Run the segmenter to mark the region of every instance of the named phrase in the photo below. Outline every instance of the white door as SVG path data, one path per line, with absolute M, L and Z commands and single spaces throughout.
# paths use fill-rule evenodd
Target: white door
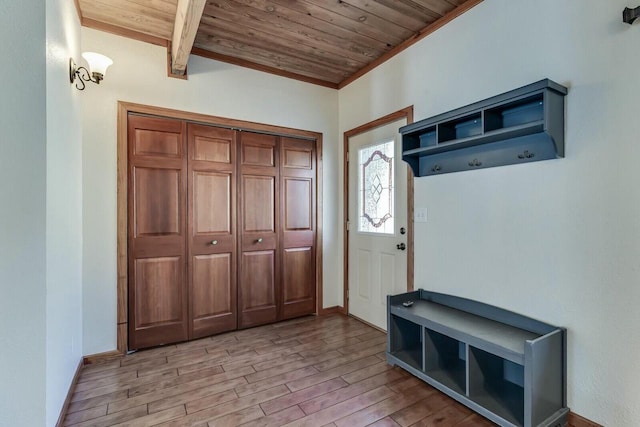
M 407 292 L 407 164 L 401 160 L 401 139 L 398 128 L 406 124 L 406 118 L 397 121 L 349 138 L 348 164 L 349 168 L 348 278 L 349 294 L 349 313 L 386 331 L 386 295 Z

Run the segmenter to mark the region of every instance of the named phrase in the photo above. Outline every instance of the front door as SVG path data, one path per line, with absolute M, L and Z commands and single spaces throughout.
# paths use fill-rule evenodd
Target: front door
M 407 207 L 407 165 L 401 160 L 401 139 L 397 129 L 406 124 L 407 119 L 404 118 L 350 137 L 348 143 L 349 186 L 348 252 L 348 307 L 351 314 L 373 325 L 386 330 L 386 295 L 407 292 L 407 250 L 408 236 Z

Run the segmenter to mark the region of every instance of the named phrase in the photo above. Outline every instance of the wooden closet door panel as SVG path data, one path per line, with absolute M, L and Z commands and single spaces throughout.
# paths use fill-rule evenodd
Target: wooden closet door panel
M 243 185 L 243 193 L 247 196 L 244 198 L 243 221 L 243 234 L 254 233 L 260 233 L 271 234 L 275 233 L 275 194 L 276 188 L 275 177 L 271 176 L 265 176 L 243 175 L 242 179 Z
M 268 168 L 264 171 L 271 169 L 275 170 L 276 166 L 276 157 L 277 137 L 270 135 L 247 132 L 241 132 L 241 164 L 243 167 L 254 166 Z
M 195 124 L 188 124 L 189 160 L 189 242 L 190 324 L 190 335 L 192 339 L 237 329 L 237 300 L 236 273 L 237 269 L 236 208 L 236 184 L 235 171 L 236 145 L 234 132 L 229 129 Z
M 261 251 L 243 252 L 240 266 L 242 289 L 242 296 L 240 305 L 241 321 L 241 327 L 248 327 L 273 322 L 277 319 L 276 280 L 275 250 L 265 250 Z
M 283 288 L 281 304 L 281 318 L 285 319 L 313 313 L 316 305 L 315 224 L 316 207 L 315 146 L 313 141 L 290 138 L 282 138 L 280 148 L 281 202 L 283 217 L 281 231 L 282 239 L 282 266 Z
M 289 318 L 312 313 L 315 311 L 315 285 L 314 252 L 312 247 L 301 247 L 297 248 L 283 249 L 283 318 Z
M 185 190 L 186 186 L 185 127 L 181 121 L 135 116 L 131 115 L 128 121 L 129 155 L 129 200 L 128 204 L 129 278 L 129 349 L 137 349 L 187 340 L 188 315 L 185 254 L 186 200 Z
M 240 177 L 240 230 L 241 234 L 240 245 L 241 258 L 239 265 L 239 327 L 248 327 L 273 322 L 278 319 L 278 303 L 281 293 L 277 231 L 280 224 L 278 199 L 279 195 L 277 137 L 269 135 L 241 132 L 239 137 Z
M 181 209 L 179 202 L 182 189 L 180 188 L 182 171 L 177 169 L 138 167 L 133 166 L 132 176 L 135 199 L 133 230 L 135 237 L 166 236 L 178 235 L 182 232 L 180 215 Z
M 183 296 L 180 291 L 183 283 L 183 273 L 184 259 L 180 256 L 172 256 L 164 257 L 137 259 L 134 265 L 134 273 L 136 284 L 135 292 L 138 303 L 136 307 L 135 325 L 136 329 L 179 324 L 182 320 L 182 300 Z
M 193 172 L 193 187 L 192 191 L 193 197 L 193 236 L 199 236 L 217 234 L 232 235 L 232 186 L 233 177 L 232 173 L 226 172 Z
M 233 276 L 234 270 L 231 253 L 199 255 L 193 257 L 192 290 L 190 297 L 192 302 L 193 338 L 197 338 L 229 330 L 236 329 L 235 314 L 236 310 L 235 297 L 232 293 L 235 289 L 235 280 Z

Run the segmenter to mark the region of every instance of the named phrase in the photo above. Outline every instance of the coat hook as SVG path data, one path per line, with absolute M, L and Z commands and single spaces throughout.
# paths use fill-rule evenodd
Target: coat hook
M 624 22 L 631 25 L 639 16 L 640 18 L 640 6 L 637 7 L 633 9 L 626 7 L 623 12 L 623 22 Z

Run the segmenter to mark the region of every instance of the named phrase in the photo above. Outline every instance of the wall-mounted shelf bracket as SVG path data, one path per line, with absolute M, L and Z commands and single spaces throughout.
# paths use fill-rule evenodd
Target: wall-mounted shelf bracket
M 640 6 L 637 7 L 633 9 L 626 7 L 623 12 L 623 22 L 624 22 L 631 25 L 636 19 L 640 17 Z

